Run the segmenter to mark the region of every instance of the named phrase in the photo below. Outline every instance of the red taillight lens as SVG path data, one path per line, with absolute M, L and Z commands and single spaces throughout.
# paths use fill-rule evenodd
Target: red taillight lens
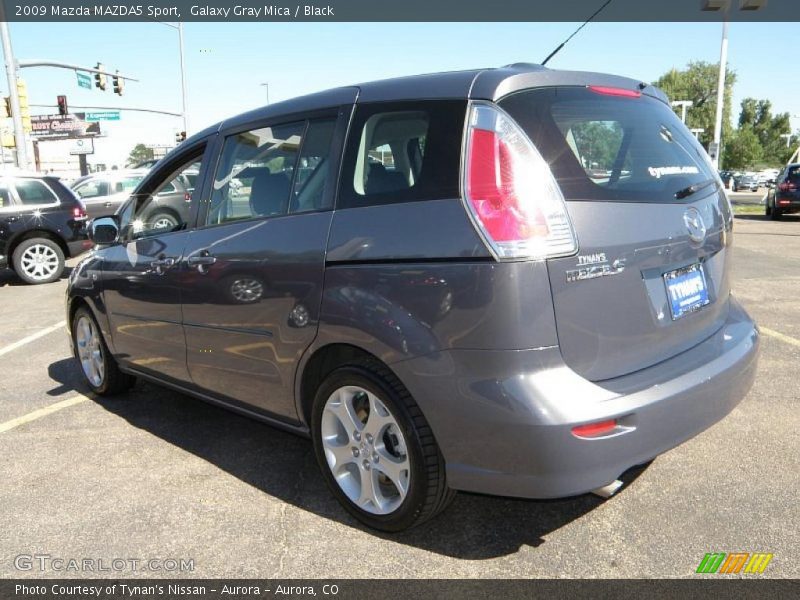
M 520 206 L 515 187 L 515 172 L 523 166 L 514 164 L 514 154 L 505 142 L 494 132 L 473 128 L 471 141 L 472 155 L 472 167 L 469 172 L 468 191 L 476 214 L 485 228 L 488 235 L 496 242 L 510 242 L 537 236 L 547 236 L 549 232 L 544 218 L 540 211 L 534 209 L 533 214 L 526 216 Z
M 577 244 L 561 193 L 548 165 L 525 134 L 512 119 L 495 105 L 476 103 L 470 109 L 465 158 L 464 177 L 465 202 L 473 219 L 498 259 L 543 258 L 568 255 L 577 251 Z
M 778 187 L 782 191 L 793 191 L 797 189 L 797 185 L 791 182 L 782 182 L 784 183 L 780 183 Z
M 84 209 L 80 207 L 74 207 L 72 212 L 74 220 L 82 220 L 87 218 L 87 215 Z
M 192 198 L 192 196 L 190 193 L 186 192 L 184 195 L 184 201 L 188 203 L 191 202 Z
M 588 86 L 588 89 L 593 92 L 598 94 L 612 96 L 633 98 L 637 98 L 641 97 L 641 92 L 636 90 L 631 90 L 623 88 L 619 88 L 603 86 Z
M 599 437 L 612 432 L 617 426 L 617 422 L 614 418 L 610 420 L 604 421 L 573 427 L 572 430 L 573 435 L 584 438 L 591 437 Z

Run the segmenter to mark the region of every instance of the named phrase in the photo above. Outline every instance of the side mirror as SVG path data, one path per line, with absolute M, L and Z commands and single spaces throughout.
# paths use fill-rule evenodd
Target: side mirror
M 119 238 L 119 225 L 116 217 L 100 217 L 92 221 L 89 228 L 89 237 L 92 242 L 99 245 L 105 245 L 115 243 Z

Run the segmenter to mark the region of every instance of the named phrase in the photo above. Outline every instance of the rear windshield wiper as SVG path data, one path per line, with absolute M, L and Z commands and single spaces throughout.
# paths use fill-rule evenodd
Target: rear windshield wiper
M 674 197 L 677 199 L 683 199 L 712 184 L 716 183 L 716 179 L 710 179 L 705 181 L 691 185 L 676 192 Z

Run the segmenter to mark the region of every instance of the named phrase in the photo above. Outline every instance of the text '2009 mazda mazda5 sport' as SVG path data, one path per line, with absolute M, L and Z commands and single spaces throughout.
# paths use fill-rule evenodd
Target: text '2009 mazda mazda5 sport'
M 418 76 L 337 89 L 276 104 L 227 120 L 190 138 L 156 166 L 116 216 L 94 220 L 90 231 L 99 248 L 71 273 L 67 308 L 75 354 L 91 389 L 100 395 L 122 392 L 139 376 L 311 437 L 328 486 L 349 512 L 372 527 L 395 532 L 426 520 L 444 508 L 457 490 L 532 498 L 553 498 L 615 487 L 619 475 L 694 436 L 729 413 L 752 385 L 758 348 L 758 329 L 730 294 L 731 208 L 707 156 L 656 88 L 622 77 L 513 65 L 505 68 Z M 148 222 L 149 206 L 167 183 L 187 169 L 197 174 L 188 218 L 169 230 Z

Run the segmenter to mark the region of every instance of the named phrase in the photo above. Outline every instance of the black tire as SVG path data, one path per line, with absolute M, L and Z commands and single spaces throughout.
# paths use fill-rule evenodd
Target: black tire
M 769 201 L 769 197 L 765 203 L 765 215 L 767 216 L 771 216 L 772 212 L 772 208 Z
M 777 208 L 778 207 L 772 207 L 770 215 L 772 220 L 777 221 L 781 220 L 783 214 L 782 210 Z
M 170 231 L 179 225 L 180 221 L 172 212 L 160 211 L 153 214 L 149 219 L 152 229 L 160 229 L 164 231 Z M 161 221 L 165 225 L 157 226 Z
M 31 238 L 23 241 L 15 248 L 12 258 L 15 272 L 26 284 L 42 284 L 57 281 L 63 273 L 65 262 L 65 256 L 59 245 L 51 239 L 42 237 L 43 238 Z M 37 251 L 45 252 L 49 262 L 46 267 L 47 271 L 41 271 L 42 275 L 36 275 L 36 268 L 30 264 L 31 254 Z
M 408 529 L 429 520 L 446 508 L 455 496 L 455 492 L 447 487 L 445 463 L 430 427 L 416 403 L 406 388 L 384 365 L 372 360 L 366 360 L 338 368 L 328 375 L 317 390 L 312 411 L 311 430 L 316 458 L 328 487 L 347 511 L 357 519 L 369 527 L 388 532 L 397 532 Z M 374 514 L 359 507 L 342 491 L 328 465 L 322 441 L 322 419 L 325 405 L 332 393 L 343 386 L 358 386 L 377 396 L 384 404 L 400 427 L 406 443 L 410 467 L 408 491 L 404 500 L 394 511 L 387 514 Z
M 116 361 L 108 349 L 96 320 L 90 310 L 83 305 L 75 313 L 70 325 L 72 333 L 73 352 L 79 365 L 84 380 L 93 393 L 102 396 L 110 396 L 122 393 L 130 389 L 136 381 L 135 377 L 125 373 L 120 370 Z M 81 362 L 78 338 L 78 329 L 81 319 L 89 319 L 93 325 L 99 342 L 99 349 L 102 357 L 103 371 L 102 381 L 98 383 L 90 380 Z

